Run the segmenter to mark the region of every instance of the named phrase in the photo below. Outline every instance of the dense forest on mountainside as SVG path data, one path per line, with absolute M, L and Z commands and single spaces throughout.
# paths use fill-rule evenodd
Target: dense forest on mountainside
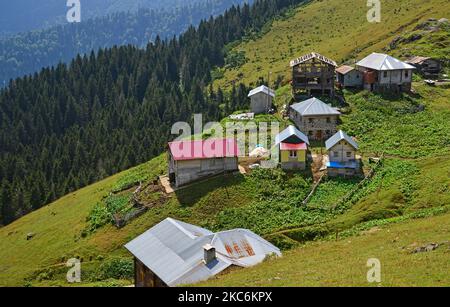
M 7 88 L 0 91 L 0 220 L 2 224 L 7 224 L 21 216 L 67 193 L 119 171 L 147 160 L 162 152 L 169 137 L 171 125 L 176 121 L 189 120 L 194 112 L 202 112 L 205 120 L 219 119 L 232 110 L 243 108 L 248 89 L 238 84 L 227 98 L 221 91 L 204 90 L 211 79 L 211 72 L 215 66 L 225 65 L 224 45 L 259 31 L 274 16 L 291 6 L 303 2 L 299 0 L 258 0 L 251 6 L 233 7 L 217 18 L 201 22 L 198 28 L 191 27 L 178 38 L 163 40 L 158 38 L 144 50 L 132 46 L 116 47 L 83 57 L 79 56 L 68 65 L 61 64 L 54 68 L 46 68 L 38 74 L 13 81 Z
M 16 33 L 40 29 L 62 23 L 66 23 L 66 14 L 69 9 L 67 6 L 67 0 L 47 0 L 43 1 L 25 0 L 17 0 L 13 1 L 2 1 L 0 13 L 0 37 L 2 37 Z M 186 3 L 192 4 L 199 3 L 204 0 L 166 0 L 162 1 L 148 0 L 92 0 L 86 1 L 80 0 L 82 19 L 86 19 L 109 15 L 113 13 L 122 12 L 135 11 L 141 8 L 159 9 L 186 6 Z
M 244 3 L 248 0 L 204 0 L 202 1 L 195 1 L 178 8 L 167 5 L 162 9 L 141 9 L 136 12 L 118 12 L 107 16 L 90 19 L 83 18 L 81 23 L 67 23 L 42 30 L 21 33 L 0 41 L 0 86 L 6 85 L 10 79 L 23 76 L 38 71 L 44 67 L 55 65 L 61 62 L 68 62 L 78 54 L 83 54 L 103 48 L 111 47 L 115 45 L 125 45 L 129 44 L 144 47 L 158 35 L 162 38 L 170 38 L 183 32 L 188 29 L 190 25 L 196 25 L 203 19 L 218 15 L 233 5 Z

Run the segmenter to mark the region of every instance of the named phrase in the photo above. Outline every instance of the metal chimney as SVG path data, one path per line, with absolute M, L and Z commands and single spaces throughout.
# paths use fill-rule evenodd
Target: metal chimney
M 203 247 L 204 251 L 204 261 L 206 265 L 207 265 L 216 260 L 216 250 L 212 245 L 208 244 L 207 244 Z

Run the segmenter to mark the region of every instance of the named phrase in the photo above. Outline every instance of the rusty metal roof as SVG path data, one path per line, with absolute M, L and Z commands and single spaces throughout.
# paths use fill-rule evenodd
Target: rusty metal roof
M 291 61 L 290 62 L 290 66 L 293 67 L 305 62 L 306 62 L 312 59 L 317 59 L 327 64 L 337 67 L 337 66 L 336 62 L 320 54 L 315 52 L 311 52 L 311 53 L 304 55 L 298 58 Z
M 406 61 L 406 63 L 413 64 L 413 65 L 416 64 L 421 64 L 426 61 L 432 59 L 429 57 L 415 56 Z
M 345 65 L 341 66 L 336 69 L 336 72 L 344 75 L 354 70 L 355 68 L 351 66 Z
M 163 221 L 124 246 L 130 252 L 169 286 L 175 286 L 185 284 L 190 284 L 205 280 L 221 272 L 230 266 L 234 265 L 244 267 L 255 265 L 264 260 L 267 255 L 274 254 L 281 257 L 281 251 L 276 247 L 249 230 L 239 229 L 215 233 L 205 229 L 169 218 Z M 203 263 L 204 247 L 208 243 L 216 249 L 216 260 L 208 264 Z

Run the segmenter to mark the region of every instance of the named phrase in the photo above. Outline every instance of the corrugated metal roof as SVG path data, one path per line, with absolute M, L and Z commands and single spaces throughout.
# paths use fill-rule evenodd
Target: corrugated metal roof
M 239 147 L 235 139 L 209 139 L 207 140 L 185 141 L 178 141 L 169 143 L 169 149 L 174 160 L 176 161 L 205 159 L 214 158 L 235 157 L 239 157 Z
M 318 59 L 319 60 L 335 67 L 337 67 L 337 66 L 336 62 L 320 54 L 315 52 L 312 52 L 308 54 L 300 57 L 291 61 L 290 62 L 290 66 L 293 67 L 310 60 L 314 58 Z
M 358 66 L 373 69 L 379 71 L 399 70 L 404 69 L 415 69 L 415 67 L 399 60 L 391 56 L 384 54 L 377 53 L 373 53 L 356 64 Z
M 336 69 L 336 72 L 344 75 L 354 70 L 354 67 L 349 66 L 345 65 L 343 65 Z
M 260 262 L 269 254 L 274 254 L 281 256 L 280 250 L 251 231 L 243 229 L 238 229 L 214 234 L 208 230 L 168 218 L 124 246 L 130 252 L 169 286 L 174 286 L 184 284 L 190 284 L 205 280 L 221 272 L 231 265 L 235 265 L 243 267 L 254 265 Z M 207 265 L 203 262 L 204 252 L 203 247 L 208 244 L 212 245 L 216 250 L 216 260 Z
M 265 93 L 266 94 L 272 96 L 270 97 L 275 97 L 275 91 L 274 91 L 266 86 L 264 85 L 261 86 L 254 89 L 249 92 L 248 97 L 250 97 L 261 92 Z
M 278 145 L 283 142 L 293 137 L 298 139 L 296 143 L 299 143 L 303 142 L 309 145 L 309 141 L 308 137 L 296 128 L 294 126 L 290 125 L 289 127 L 276 136 L 276 141 L 275 145 Z M 290 143 L 295 143 L 291 141 Z
M 293 104 L 290 108 L 297 112 L 302 116 L 327 115 L 339 115 L 341 114 L 337 109 L 330 106 L 326 104 L 319 99 L 315 98 L 312 98 L 305 101 L 295 104 Z
M 357 150 L 359 149 L 359 147 L 357 143 L 349 136 L 344 132 L 341 130 L 336 133 L 336 134 L 326 141 L 326 149 L 329 150 L 342 140 L 346 140 L 349 144 Z

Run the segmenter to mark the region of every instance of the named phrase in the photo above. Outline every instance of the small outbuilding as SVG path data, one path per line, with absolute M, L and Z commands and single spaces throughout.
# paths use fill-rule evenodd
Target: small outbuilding
M 169 180 L 173 186 L 178 187 L 206 178 L 223 173 L 233 172 L 238 171 L 238 159 L 239 153 L 237 141 L 234 139 L 207 139 L 209 140 L 183 141 L 178 141 L 169 143 L 168 159 L 169 163 Z
M 363 84 L 363 73 L 360 71 L 351 66 L 343 65 L 336 69 L 336 80 L 339 87 L 344 88 L 362 88 Z
M 264 114 L 268 113 L 272 108 L 273 100 L 275 97 L 275 92 L 271 89 L 264 85 L 259 87 L 252 90 L 248 95 L 251 100 L 250 106 L 251 108 L 251 112 L 255 114 Z
M 289 127 L 279 134 L 276 138 L 276 146 L 279 146 L 281 168 L 285 170 L 306 170 L 309 141 L 308 137 L 293 126 L 289 126 Z
M 294 122 L 300 131 L 304 131 L 310 140 L 324 140 L 336 133 L 341 113 L 335 108 L 316 98 L 312 98 L 302 102 L 294 104 L 290 107 L 289 115 L 290 119 Z
M 192 284 L 206 280 L 233 267 L 240 267 L 244 268 L 253 266 L 261 262 L 269 255 L 281 256 L 281 251 L 275 246 L 249 230 L 243 229 L 237 229 L 215 233 L 200 227 L 169 218 L 166 219 L 125 245 L 126 249 L 134 255 L 135 273 L 134 279 L 136 287 L 174 287 L 180 285 Z
M 332 177 L 341 176 L 353 176 L 359 173 L 360 167 L 360 161 L 356 158 L 356 153 L 359 148 L 357 143 L 349 136 L 341 130 L 336 133 L 336 134 L 326 141 L 326 148 L 328 152 L 329 160 L 327 164 L 327 170 L 328 176 Z
M 363 85 L 366 90 L 377 92 L 393 92 L 397 93 L 402 92 L 409 92 L 412 87 L 412 78 L 415 67 L 391 56 L 385 54 L 373 53 L 372 54 L 363 59 L 356 64 L 356 68 L 363 74 Z
M 425 77 L 430 78 L 437 78 L 439 75 L 441 71 L 441 63 L 439 60 L 428 57 L 414 56 L 405 62 L 415 67 L 420 74 Z

